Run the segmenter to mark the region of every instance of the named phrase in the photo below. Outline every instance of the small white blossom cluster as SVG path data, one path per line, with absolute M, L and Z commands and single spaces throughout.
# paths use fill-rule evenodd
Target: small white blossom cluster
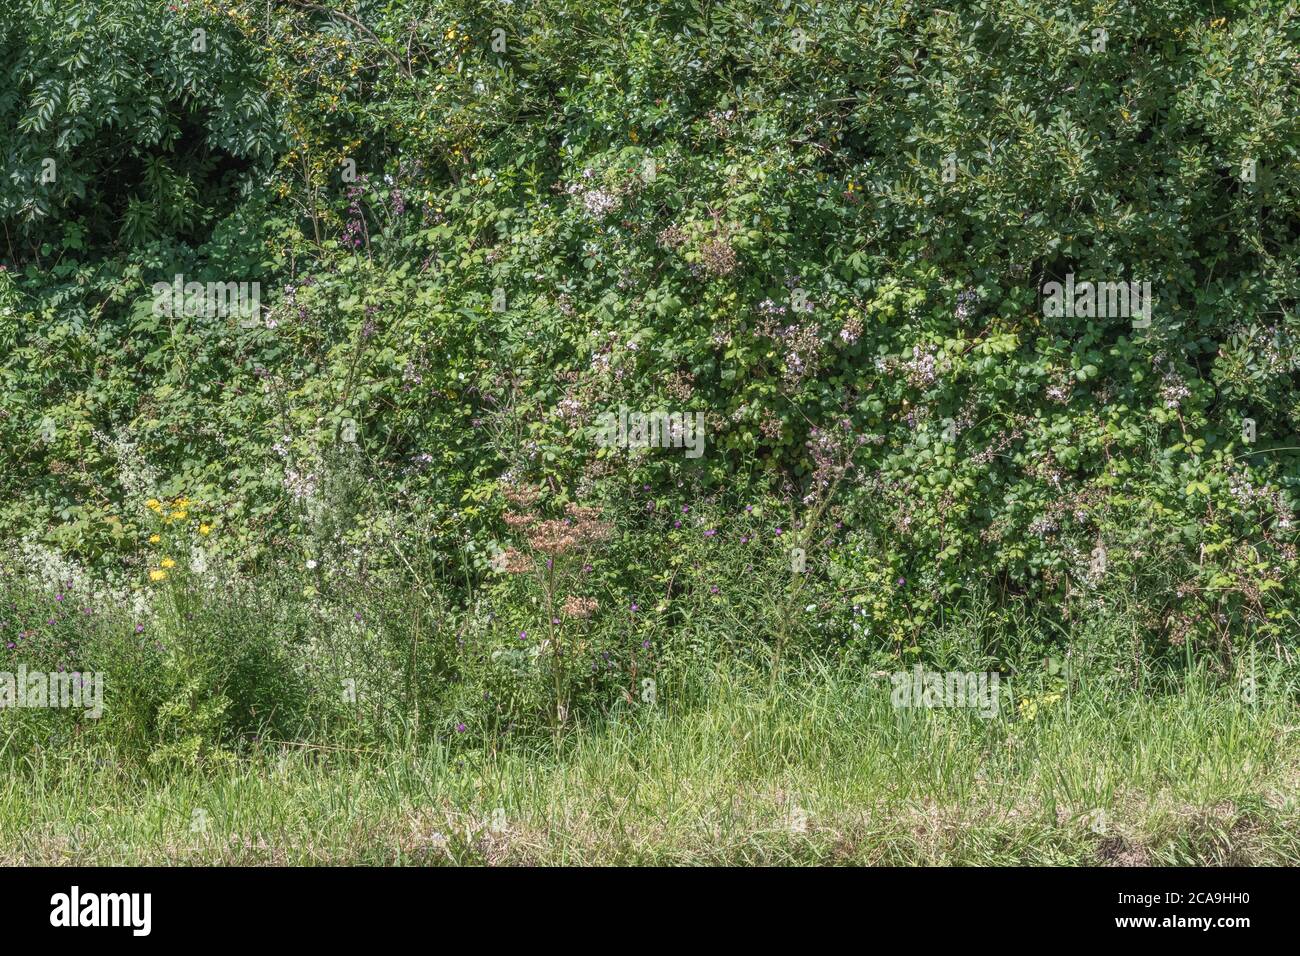
M 114 431 L 111 437 L 97 430 L 92 430 L 92 437 L 112 454 L 118 465 L 117 477 L 119 485 L 132 498 L 141 503 L 151 497 L 157 497 L 156 490 L 158 479 L 156 470 L 147 461 L 136 445 L 120 429 Z
M 1051 515 L 1040 515 L 1031 522 L 1028 528 L 1028 532 L 1038 537 L 1044 537 L 1049 534 L 1053 534 L 1059 529 L 1059 525 L 1055 517 Z
M 1191 397 L 1191 392 L 1185 382 L 1175 376 L 1169 375 L 1164 380 L 1160 394 L 1161 400 L 1165 408 L 1173 410 L 1179 409 L 1184 401 Z
M 919 346 L 914 346 L 912 350 L 912 360 L 904 364 L 910 384 L 914 387 L 921 388 L 927 387 L 935 381 L 938 375 L 937 350 L 932 346 L 927 346 L 924 350 Z
M 587 217 L 600 222 L 618 207 L 619 199 L 617 195 L 602 187 L 591 185 L 590 181 L 594 178 L 594 171 L 589 168 L 583 171 L 582 178 L 588 182 L 569 183 L 564 190 L 570 196 L 578 196 L 584 213 Z
M 1243 472 L 1229 476 L 1228 486 L 1229 492 L 1242 507 L 1249 507 L 1256 504 L 1266 505 L 1274 511 L 1277 527 L 1284 530 L 1290 528 L 1294 521 L 1294 515 L 1285 498 L 1281 492 L 1263 487 L 1258 487 L 1252 484 L 1248 475 Z
M 979 297 L 977 292 L 973 289 L 966 289 L 958 295 L 955 311 L 956 318 L 963 323 L 969 318 L 972 308 L 977 302 Z
M 576 421 L 582 417 L 584 407 L 581 401 L 571 396 L 567 396 L 558 403 L 557 409 L 561 418 L 567 421 Z

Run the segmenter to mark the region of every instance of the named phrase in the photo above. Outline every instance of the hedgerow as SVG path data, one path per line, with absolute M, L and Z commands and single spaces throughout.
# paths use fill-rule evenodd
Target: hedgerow
M 766 613 L 778 622 L 808 601 L 827 618 L 798 639 L 898 653 L 973 600 L 1057 615 L 1132 612 L 1153 650 L 1232 661 L 1246 639 L 1292 643 L 1299 600 L 1295 530 L 1300 184 L 1300 11 L 1283 2 L 884 2 L 362 2 L 291 3 L 14 0 L 0 16 L 5 244 L 0 282 L 0 529 L 151 589 L 167 584 L 162 559 L 202 549 L 254 574 L 281 564 L 407 574 L 419 567 L 463 609 L 484 592 L 508 608 L 489 626 L 506 683 L 522 632 L 539 634 L 540 601 L 591 598 L 620 653 L 632 654 L 634 637 L 605 616 L 626 614 L 638 590 L 666 602 L 664 629 L 701 649 L 688 608 L 714 566 L 673 537 L 713 531 L 717 548 L 770 547 L 792 569 Z M 539 493 L 537 520 L 563 520 L 564 506 L 602 507 L 615 533 L 572 596 L 493 566 L 492 554 L 528 542 L 503 522 L 507 493 Z M 600 416 L 621 410 L 703 412 L 705 453 L 606 447 L 598 439 Z M 264 310 L 257 320 L 159 313 L 154 285 L 183 281 L 261 283 Z M 1057 314 L 1044 302 L 1049 282 L 1151 283 L 1151 316 Z M 760 656 L 780 659 L 786 629 L 773 627 Z

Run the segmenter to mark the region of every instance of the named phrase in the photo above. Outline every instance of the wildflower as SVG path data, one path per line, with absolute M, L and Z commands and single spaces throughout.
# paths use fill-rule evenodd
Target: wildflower
M 160 535 L 155 533 L 150 536 L 148 540 L 150 544 L 155 544 L 160 543 L 161 539 Z
M 155 581 L 159 581 L 163 580 L 167 577 L 167 573 L 165 570 L 155 569 L 149 573 L 150 580 Z
M 563 612 L 566 617 L 584 619 L 588 617 L 599 608 L 599 604 L 594 598 L 571 595 L 564 600 Z
M 457 723 L 456 728 L 456 733 L 462 733 L 466 732 L 467 728 L 464 723 Z
M 205 523 L 200 525 L 199 530 L 198 528 L 200 534 L 205 536 L 211 533 L 212 527 L 210 524 Z
M 497 558 L 497 566 L 506 573 L 511 574 L 525 573 L 532 570 L 534 566 L 531 558 L 512 547 L 499 554 Z
M 169 569 L 174 567 L 176 562 L 172 559 L 168 557 L 163 559 L 160 563 L 161 568 Z
M 315 570 L 318 565 L 317 561 L 313 559 L 308 559 L 306 562 L 306 568 L 309 570 Z

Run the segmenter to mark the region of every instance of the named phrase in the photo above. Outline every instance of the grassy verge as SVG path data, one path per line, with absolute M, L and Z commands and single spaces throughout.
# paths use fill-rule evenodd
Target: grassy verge
M 828 669 L 783 681 L 771 697 L 760 681 L 720 681 L 699 705 L 674 709 L 670 702 L 616 712 L 598 726 L 575 727 L 558 752 L 547 746 L 455 753 L 393 741 L 386 749 L 260 743 L 233 766 L 216 773 L 136 774 L 89 748 L 2 754 L 9 769 L 0 785 L 0 863 L 479 864 L 713 864 L 738 863 L 965 864 L 1279 864 L 1300 862 L 1300 731 L 1289 695 L 1264 688 L 1250 703 L 1232 689 L 1193 673 L 1176 691 L 1115 693 L 1108 683 L 1083 681 L 1030 719 L 1007 708 L 988 721 L 968 710 L 895 710 L 886 678 Z

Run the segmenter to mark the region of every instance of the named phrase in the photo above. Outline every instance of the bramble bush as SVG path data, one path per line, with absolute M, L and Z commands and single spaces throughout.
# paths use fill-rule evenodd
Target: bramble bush
M 204 728 L 174 735 L 223 747 L 258 724 L 267 693 L 302 701 L 275 719 L 371 722 L 392 718 L 337 700 L 336 683 L 361 676 L 413 713 L 481 734 L 554 727 L 572 715 L 639 699 L 642 680 L 698 681 L 705 661 L 775 669 L 814 647 L 879 659 L 944 652 L 931 638 L 978 609 L 987 631 L 967 653 L 1007 659 L 1054 653 L 1051 638 L 1009 648 L 998 628 L 1027 614 L 1060 640 L 1097 617 L 1124 621 L 1135 636 L 1112 659 L 1206 660 L 1231 673 L 1248 645 L 1290 654 L 1300 600 L 1296 547 L 1300 198 L 1300 13 L 1293 2 L 1110 2 L 808 3 L 424 2 L 255 3 L 13 0 L 0 15 L 3 246 L 0 274 L 0 529 L 156 603 L 198 549 L 234 576 L 285 578 L 309 625 L 249 645 L 248 669 L 207 680 L 187 708 L 209 701 Z M 509 517 L 508 495 L 536 496 L 536 521 L 564 521 L 565 507 L 608 529 L 598 549 L 555 582 Z M 602 444 L 599 417 L 618 410 L 704 412 L 704 455 Z M 228 315 L 159 314 L 153 286 L 184 281 L 261 283 L 263 309 L 252 324 Z M 1049 309 L 1047 285 L 1150 282 L 1149 324 L 1097 308 Z M 400 580 L 412 594 L 363 624 L 339 601 L 344 585 L 391 598 Z M 307 690 L 276 685 L 281 654 L 298 662 Z

